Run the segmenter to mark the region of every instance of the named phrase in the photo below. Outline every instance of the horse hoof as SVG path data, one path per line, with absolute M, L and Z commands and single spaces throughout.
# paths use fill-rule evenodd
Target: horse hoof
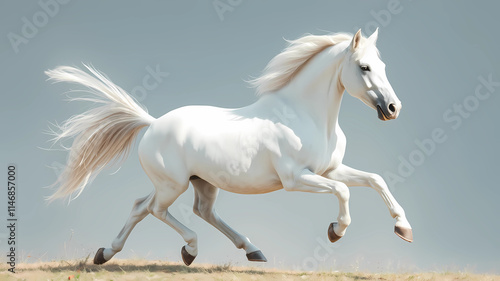
M 267 260 L 263 254 L 260 250 L 259 250 L 246 254 L 247 258 L 249 261 L 260 262 L 267 262 Z
M 339 240 L 343 236 L 338 236 L 334 231 L 334 227 L 337 223 L 338 222 L 335 222 L 331 223 L 328 229 L 328 237 L 331 242 L 332 243 L 333 243 Z
M 94 264 L 99 265 L 106 263 L 108 260 L 105 259 L 103 255 L 104 248 L 100 248 L 96 253 L 96 254 L 94 258 Z
M 394 231 L 396 235 L 397 235 L 404 240 L 408 242 L 413 242 L 413 238 L 412 229 L 398 226 L 395 226 L 395 230 Z
M 181 255 L 184 263 L 188 266 L 193 262 L 196 256 L 193 256 L 186 251 L 185 246 L 183 246 L 181 251 Z

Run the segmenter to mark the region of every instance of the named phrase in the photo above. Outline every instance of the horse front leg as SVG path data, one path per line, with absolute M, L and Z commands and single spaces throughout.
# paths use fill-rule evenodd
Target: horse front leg
M 412 242 L 413 238 L 412 229 L 405 215 L 403 208 L 398 203 L 392 194 L 383 178 L 379 175 L 374 173 L 370 173 L 358 170 L 355 169 L 342 164 L 339 167 L 325 175 L 328 178 L 342 182 L 349 186 L 369 186 L 376 190 L 380 195 L 389 209 L 391 216 L 396 219 L 395 232 L 399 237 L 408 242 Z
M 344 183 L 315 174 L 308 169 L 305 169 L 292 178 L 294 179 L 284 180 L 282 179 L 283 188 L 287 191 L 298 191 L 316 193 L 330 193 L 335 194 L 339 201 L 339 209 L 338 222 L 331 223 L 328 229 L 328 237 L 332 243 L 337 241 L 344 235 L 347 228 L 351 222 L 351 219 L 349 211 L 349 201 L 350 193 L 348 187 Z

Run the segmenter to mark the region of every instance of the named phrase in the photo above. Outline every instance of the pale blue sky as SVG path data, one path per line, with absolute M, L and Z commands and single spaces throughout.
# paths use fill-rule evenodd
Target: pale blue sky
M 109 175 L 117 169 L 106 170 L 68 207 L 60 201 L 47 206 L 42 198 L 51 192 L 42 188 L 56 180 L 56 171 L 46 166 L 61 167 L 66 157 L 64 152 L 42 150 L 37 147 L 49 147 L 49 136 L 42 134 L 49 122 L 60 122 L 88 108 L 88 104 L 66 102 L 61 94 L 75 86 L 48 83 L 42 71 L 60 65 L 81 66 L 81 62 L 91 63 L 124 89 L 139 95 L 144 77 L 155 67 L 169 74 L 159 78 L 156 86 L 139 97 L 152 116 L 158 117 L 171 110 L 188 104 L 204 104 L 226 107 L 240 107 L 253 102 L 256 98 L 243 80 L 258 75 L 268 61 L 286 45 L 283 38 L 294 39 L 306 33 L 353 32 L 360 26 L 366 35 L 375 26 L 380 26 L 378 45 L 391 83 L 404 107 L 396 121 L 381 122 L 374 111 L 352 97 L 345 96 L 339 120 L 348 140 L 345 164 L 390 177 L 391 190 L 405 210 L 414 231 L 415 243 L 406 243 L 393 234 L 393 222 L 379 194 L 368 188 L 352 188 L 350 201 L 352 222 L 345 237 L 327 249 L 322 248 L 328 225 L 337 217 L 338 203 L 334 196 L 283 192 L 247 196 L 221 192 L 216 206 L 219 213 L 232 227 L 249 237 L 263 252 L 270 262 L 258 266 L 301 269 L 395 271 L 463 270 L 500 273 L 499 204 L 500 189 L 494 174 L 499 170 L 499 86 L 481 87 L 482 99 L 473 98 L 481 79 L 500 81 L 498 48 L 499 4 L 493 1 L 335 1 L 232 1 L 238 4 L 219 14 L 211 1 L 87 1 L 71 0 L 67 3 L 42 7 L 36 2 L 3 1 L 0 5 L 0 62 L 0 81 L 3 89 L 0 120 L 2 135 L 0 148 L 3 165 L 16 162 L 19 172 L 19 222 L 18 243 L 25 260 L 30 261 L 84 257 L 102 247 L 108 247 L 125 222 L 134 200 L 149 193 L 153 187 L 140 167 L 135 148 L 118 173 Z M 248 265 L 243 251 L 237 250 L 227 238 L 191 212 L 193 193 L 190 188 L 169 210 L 198 234 L 200 251 L 195 263 Z M 118 258 L 140 258 L 180 261 L 181 237 L 165 224 L 150 216 L 136 227 Z M 427 154 L 415 143 L 432 137 L 436 129 L 444 140 Z M 6 250 L 5 233 L 0 232 L 1 248 Z M 5 195 L 2 191 L 0 209 L 5 211 Z M 398 171 L 402 163 L 407 163 L 404 171 Z

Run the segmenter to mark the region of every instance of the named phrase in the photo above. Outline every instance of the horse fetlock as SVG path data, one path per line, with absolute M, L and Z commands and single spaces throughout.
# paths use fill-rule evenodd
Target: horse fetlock
M 349 216 L 343 216 L 338 218 L 338 222 L 339 226 L 343 228 L 347 228 L 351 223 L 351 217 Z
M 197 256 L 198 254 L 198 249 L 196 243 L 195 244 L 195 245 L 190 244 L 192 243 L 188 243 L 188 244 L 184 246 L 186 251 L 191 255 L 193 256 Z
M 196 246 L 197 244 L 197 237 L 196 233 L 193 232 L 193 233 L 188 234 L 184 236 L 185 238 L 185 242 L 189 244 L 190 245 Z
M 115 255 L 118 251 L 119 253 L 123 248 L 123 243 L 119 242 L 113 242 L 111 248 L 111 249 L 114 253 Z
M 402 207 L 398 206 L 395 206 L 389 209 L 390 212 L 392 217 L 398 220 L 406 220 L 406 218 L 405 213 Z
M 237 238 L 237 239 L 235 242 L 235 246 L 239 249 L 243 249 L 247 250 L 251 248 L 253 252 L 255 249 L 259 250 L 250 242 L 249 238 L 245 237 L 241 238 Z
M 235 244 L 236 248 L 240 249 L 244 249 L 247 247 L 245 247 L 246 245 L 244 241 L 240 240 L 238 241 L 236 241 Z
M 347 228 L 347 225 L 340 223 L 340 221 L 336 223 L 335 222 L 333 229 L 335 234 L 339 237 L 340 237 L 344 236 Z M 333 240 L 332 242 L 334 242 Z
M 396 216 L 396 221 L 395 226 L 400 227 L 411 229 L 411 226 L 407 219 L 403 216 L 403 217 L 398 216 L 397 218 Z
M 107 261 L 109 261 L 115 254 L 119 252 L 120 251 L 116 251 L 113 249 L 107 248 L 103 250 L 102 255 L 103 253 L 103 258 Z

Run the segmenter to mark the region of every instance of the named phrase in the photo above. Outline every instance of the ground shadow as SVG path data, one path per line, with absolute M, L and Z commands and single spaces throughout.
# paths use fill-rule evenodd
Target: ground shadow
M 55 273 L 71 271 L 76 272 L 107 272 L 126 273 L 135 272 L 168 273 L 179 273 L 183 274 L 196 273 L 208 274 L 217 273 L 239 273 L 255 275 L 263 275 L 277 273 L 277 272 L 262 269 L 242 268 L 234 267 L 230 264 L 220 265 L 192 265 L 188 267 L 183 264 L 169 263 L 159 261 L 156 263 L 152 261 L 146 262 L 140 259 L 135 265 L 133 260 L 127 260 L 125 263 L 112 261 L 103 265 L 95 265 L 88 259 L 77 261 L 61 261 L 58 263 L 43 264 L 39 266 L 24 268 L 20 268 L 17 270 L 26 272 L 38 270 Z M 368 280 L 372 278 L 360 274 L 348 272 L 344 273 L 328 273 L 324 272 L 319 275 L 326 277 L 343 276 L 351 279 L 348 280 Z M 299 276 L 313 274 L 310 272 L 292 272 L 286 272 L 287 275 L 294 275 Z M 385 280 L 383 278 L 378 280 Z
M 190 267 L 180 264 L 166 264 L 162 263 L 154 264 L 156 263 L 141 264 L 144 262 L 138 262 L 140 265 L 134 265 L 132 260 L 130 264 L 111 263 L 102 265 L 95 265 L 89 262 L 70 262 L 62 261 L 57 265 L 42 265 L 38 267 L 20 269 L 20 271 L 32 271 L 39 270 L 51 272 L 77 271 L 86 272 L 97 272 L 101 271 L 116 272 L 153 272 L 176 273 L 212 273 L 235 272 L 254 274 L 266 274 L 265 270 L 251 269 L 235 269 L 230 265 L 198 266 L 190 266 Z

